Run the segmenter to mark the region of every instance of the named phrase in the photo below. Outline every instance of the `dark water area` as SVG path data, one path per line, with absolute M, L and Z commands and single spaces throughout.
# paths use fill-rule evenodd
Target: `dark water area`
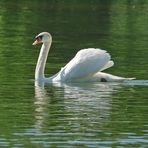
M 76 0 L 67 1 L 65 0 L 52 0 L 48 1 L 32 0 L 21 1 L 17 0 L 10 1 L 2 0 L 0 3 L 0 147 L 59 147 L 67 148 L 74 147 L 147 147 L 148 143 L 148 104 L 148 90 L 148 59 L 148 31 L 147 27 L 148 21 L 148 2 L 143 0 L 137 1 L 131 0 L 118 1 L 100 0 L 85 0 L 85 2 Z M 32 46 L 35 36 L 42 31 L 47 31 L 51 33 L 53 38 L 53 43 L 48 58 L 46 66 L 46 76 L 51 76 L 60 70 L 76 53 L 80 49 L 93 47 L 107 50 L 111 55 L 115 63 L 114 67 L 110 68 L 105 72 L 125 77 L 136 77 L 137 79 L 131 82 L 129 81 L 122 83 L 87 83 L 59 84 L 40 86 L 34 84 L 34 71 L 39 52 L 40 46 Z

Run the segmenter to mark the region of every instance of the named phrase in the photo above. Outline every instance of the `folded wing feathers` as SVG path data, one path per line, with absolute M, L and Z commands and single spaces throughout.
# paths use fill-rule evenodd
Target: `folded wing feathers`
M 81 77 L 89 75 L 92 75 L 99 71 L 101 71 L 110 67 L 113 66 L 113 61 L 110 61 L 111 57 L 109 53 L 108 54 L 105 50 L 90 48 L 86 49 L 84 49 L 80 50 L 72 60 L 65 66 L 64 71 L 64 76 L 67 80 L 68 79 L 74 78 Z

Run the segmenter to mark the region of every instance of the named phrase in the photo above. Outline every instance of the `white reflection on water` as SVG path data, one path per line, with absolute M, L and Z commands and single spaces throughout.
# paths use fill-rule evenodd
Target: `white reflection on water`
M 113 92 L 119 89 L 122 86 L 118 83 L 97 83 L 89 84 L 85 83 L 67 84 L 55 83 L 57 84 L 52 84 L 52 87 L 57 88 L 57 90 L 55 89 L 54 93 L 54 97 L 57 98 L 63 99 L 64 112 L 65 114 L 69 114 L 71 116 L 67 119 L 67 118 L 61 120 L 69 120 L 70 120 L 78 125 L 83 120 L 91 123 L 92 121 L 96 122 L 96 119 L 101 121 L 103 118 L 103 122 L 105 120 L 109 120 L 111 107 L 112 99 L 111 97 Z M 35 125 L 36 129 L 41 130 L 44 125 L 42 125 L 46 122 L 47 114 L 49 113 L 48 108 L 49 110 L 49 99 L 51 98 L 47 92 L 48 91 L 48 87 L 43 86 L 46 84 L 42 83 L 35 82 L 35 102 L 34 100 L 35 108 Z
M 45 85 L 44 83 L 39 83 L 35 82 L 35 95 L 34 106 L 35 104 L 34 124 L 33 128 L 27 129 L 23 134 L 26 136 L 30 136 L 31 143 L 36 144 L 42 144 L 47 147 L 49 147 L 53 144 L 64 147 L 67 145 L 76 145 L 81 144 L 89 146 L 87 147 L 93 146 L 97 147 L 101 144 L 107 145 L 108 144 L 110 145 L 116 143 L 116 139 L 115 141 L 103 140 L 104 137 L 99 139 L 99 135 L 103 132 L 103 135 L 107 136 L 113 133 L 109 132 L 108 134 L 108 127 L 110 123 L 112 111 L 112 97 L 122 89 L 123 85 L 120 83 L 97 83 L 89 84 L 85 83 L 69 84 L 61 84 L 61 83 Z M 118 141 L 129 143 L 124 137 L 125 142 L 120 137 Z M 127 133 L 127 137 L 129 137 L 129 133 Z M 137 140 L 133 142 L 137 143 Z M 51 89 L 54 91 L 49 91 Z M 21 135 L 17 133 L 16 135 Z
M 35 83 L 35 99 L 34 103 L 35 107 L 35 118 L 36 122 L 35 124 L 35 128 L 38 130 L 42 129 L 43 123 L 45 119 L 47 111 L 46 113 L 46 111 L 48 107 L 48 97 L 45 89 L 44 88 L 44 83 L 41 84 L 40 82 L 40 84 L 36 82 Z

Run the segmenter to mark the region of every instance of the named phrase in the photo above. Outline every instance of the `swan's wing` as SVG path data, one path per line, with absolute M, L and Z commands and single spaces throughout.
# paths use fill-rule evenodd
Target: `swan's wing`
M 110 54 L 105 51 L 105 50 L 90 48 L 86 49 L 83 49 L 79 51 L 76 55 L 65 67 L 61 69 L 60 73 L 62 80 L 70 80 L 79 78 L 83 78 L 83 77 L 95 74 L 97 72 L 112 66 L 113 64 L 114 63 L 110 61 Z
M 102 71 L 111 67 L 115 64 L 114 63 L 112 60 L 108 62 L 100 71 Z

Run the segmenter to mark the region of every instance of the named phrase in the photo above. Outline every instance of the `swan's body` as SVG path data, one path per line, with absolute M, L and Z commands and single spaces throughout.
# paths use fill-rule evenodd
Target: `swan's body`
M 43 43 L 41 49 L 36 67 L 35 74 L 35 80 L 39 81 L 50 82 L 48 83 L 61 82 L 68 82 L 89 81 L 87 82 L 94 81 L 101 81 L 105 82 L 129 80 L 134 79 L 132 78 L 127 78 L 116 76 L 110 74 L 104 73 L 102 71 L 108 68 L 113 66 L 115 64 L 111 60 L 110 54 L 108 53 L 104 50 L 92 48 L 84 49 L 80 50 L 72 60 L 56 74 L 54 76 L 47 78 L 45 78 L 44 74 L 45 66 L 49 50 L 51 45 L 52 39 L 51 35 L 47 32 L 43 32 L 38 35 L 37 35 L 35 39 L 36 39 L 33 45 L 35 45 L 42 42 Z

